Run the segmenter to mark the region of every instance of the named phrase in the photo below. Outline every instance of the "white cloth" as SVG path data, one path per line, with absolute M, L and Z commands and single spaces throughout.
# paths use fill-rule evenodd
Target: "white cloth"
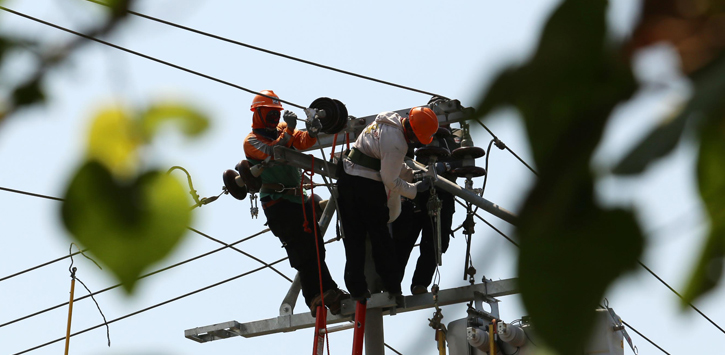
M 390 223 L 400 214 L 400 195 L 413 199 L 417 193 L 415 185 L 411 184 L 413 171 L 403 162 L 408 148 L 404 134 L 401 116 L 393 112 L 383 112 L 378 115 L 373 123 L 366 127 L 353 145 L 356 149 L 367 155 L 381 160 L 381 170 L 377 171 L 354 163 L 347 158 L 343 162 L 345 172 L 350 175 L 358 176 L 382 182 L 385 186 L 388 197 L 388 205 L 390 212 Z

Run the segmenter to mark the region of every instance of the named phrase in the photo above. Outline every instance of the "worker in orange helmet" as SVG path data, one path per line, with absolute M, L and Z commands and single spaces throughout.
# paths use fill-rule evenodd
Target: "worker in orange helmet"
M 299 272 L 303 296 L 313 316 L 323 300 L 333 314 L 338 314 L 341 306 L 340 301 L 350 295 L 340 289 L 332 278 L 325 262 L 325 251 L 323 239 L 319 232 L 316 236 L 313 223 L 317 223 L 313 213 L 312 198 L 307 198 L 300 189 L 300 171 L 293 166 L 281 164 L 277 165 L 272 164 L 264 169 L 260 176 L 261 180 L 260 199 L 270 229 L 281 241 L 289 257 L 290 265 Z M 265 90 L 254 97 L 251 107 L 253 114 L 252 132 L 244 139 L 244 151 L 247 159 L 251 165 L 259 164 L 269 157 L 274 158 L 273 147 L 278 146 L 303 150 L 310 147 L 316 143 L 316 137 L 321 127 L 319 120 L 306 121 L 307 131 L 296 130 L 297 116 L 292 112 L 286 111 L 281 115 L 283 108 L 277 95 L 272 90 Z M 318 264 L 315 237 L 319 246 L 321 268 Z M 320 295 L 320 278 L 324 292 Z M 304 229 L 306 219 L 309 232 Z M 303 214 L 303 198 L 305 210 Z M 279 122 L 282 115 L 283 122 Z
M 428 178 L 413 184 L 400 177 L 407 171 L 412 176 L 410 170 L 404 162 L 409 143 L 429 144 L 438 128 L 438 117 L 429 107 L 415 107 L 410 110 L 406 118 L 394 112 L 385 112 L 378 114 L 374 122 L 364 129 L 356 141 L 348 156 L 341 160 L 338 170 L 338 203 L 345 238 L 343 239 L 346 253 L 345 280 L 347 288 L 353 299 L 361 301 L 371 296 L 364 273 L 366 246 L 366 236 L 370 238 L 375 269 L 382 280 L 383 288 L 392 295 L 402 295 L 400 284 L 402 276 L 397 264 L 393 241 L 388 226 L 391 221 L 388 204 L 393 195 L 401 195 L 413 200 L 418 192 L 429 190 L 431 182 Z

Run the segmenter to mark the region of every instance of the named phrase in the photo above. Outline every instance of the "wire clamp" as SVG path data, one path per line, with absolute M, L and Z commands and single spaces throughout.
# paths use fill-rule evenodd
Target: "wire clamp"
M 252 218 L 258 218 L 258 207 L 257 203 L 258 197 L 256 193 L 250 193 L 250 199 L 249 197 L 250 203 L 250 213 Z

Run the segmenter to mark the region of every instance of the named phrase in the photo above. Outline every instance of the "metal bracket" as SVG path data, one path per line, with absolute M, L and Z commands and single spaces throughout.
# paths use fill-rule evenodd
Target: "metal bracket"
M 235 336 L 252 337 L 275 333 L 295 331 L 299 329 L 315 327 L 315 319 L 307 312 L 299 314 L 287 315 L 263 320 L 241 323 L 233 321 L 185 330 L 186 338 L 199 342 L 205 342 L 223 339 Z M 485 284 L 478 284 L 439 291 L 437 305 L 441 306 L 469 302 L 477 298 L 476 292 L 483 294 L 487 293 L 489 297 L 510 295 L 518 292 L 516 279 L 508 279 L 489 282 Z M 402 313 L 424 309 L 434 308 L 433 297 L 431 293 L 404 297 L 397 301 L 386 292 L 372 295 L 367 304 L 368 309 L 379 308 L 383 315 L 389 315 L 392 308 L 396 307 L 395 312 Z M 355 305 L 353 300 L 343 300 L 342 309 L 339 315 L 328 314 L 327 319 L 329 325 L 351 321 L 354 313 Z
M 480 292 L 474 292 L 474 298 L 475 296 L 474 302 L 476 310 L 484 313 L 495 319 L 500 319 L 499 307 L 498 303 L 501 302 L 497 299 Z M 482 306 L 483 302 L 487 303 L 491 308 L 491 312 L 485 311 Z

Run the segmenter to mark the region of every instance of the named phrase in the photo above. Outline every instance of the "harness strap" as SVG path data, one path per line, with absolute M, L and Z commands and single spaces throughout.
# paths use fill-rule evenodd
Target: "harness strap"
M 381 160 L 370 156 L 353 147 L 348 155 L 348 159 L 354 163 L 373 170 L 380 171 L 381 167 Z

